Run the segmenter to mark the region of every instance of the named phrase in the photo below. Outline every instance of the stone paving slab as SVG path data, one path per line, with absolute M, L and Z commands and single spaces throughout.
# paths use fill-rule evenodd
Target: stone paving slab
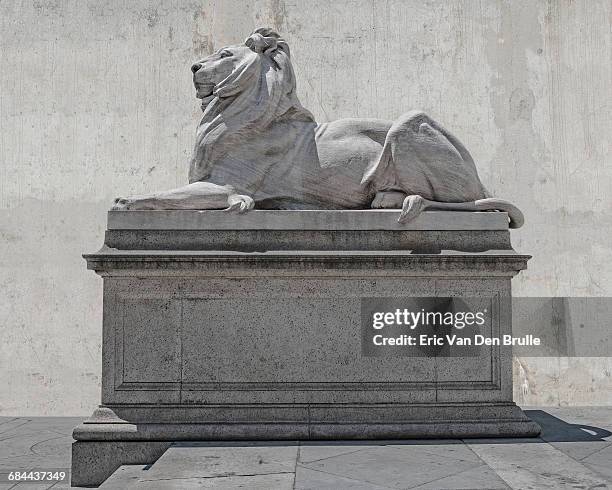
M 281 473 L 270 473 L 246 475 L 232 475 L 228 473 L 217 476 L 199 477 L 176 477 L 177 468 L 173 468 L 174 476 L 166 474 L 162 471 L 157 473 L 150 471 L 152 467 L 140 465 L 125 465 L 120 468 L 104 483 L 99 488 L 103 490 L 123 490 L 128 488 L 133 489 L 154 490 L 203 488 L 226 489 L 235 489 L 239 488 L 268 490 L 273 489 L 292 489 L 294 484 L 294 469 Z M 173 455 L 166 463 L 172 464 Z M 236 461 L 229 460 L 231 465 Z M 189 467 L 187 475 L 192 471 Z
M 309 441 L 301 443 L 298 458 L 298 463 L 306 464 L 334 457 L 353 453 L 364 450 L 376 445 L 370 441 L 362 443 L 353 441 L 347 442 L 339 441 L 335 443 L 331 443 L 328 441 Z
M 484 465 L 463 445 L 436 446 L 415 444 L 403 446 L 373 446 L 359 451 L 300 465 L 306 468 L 346 478 L 350 478 L 366 484 L 395 489 L 414 488 L 461 474 L 469 474 Z M 491 479 L 477 488 L 503 488 L 503 482 L 492 472 Z M 459 446 L 464 451 L 458 451 Z
M 111 478 L 107 479 L 99 488 L 105 490 L 122 490 L 128 488 L 133 485 L 138 483 L 140 479 L 146 478 L 149 465 L 124 465 L 115 471 Z
M 23 490 L 31 489 L 38 490 L 45 490 L 51 487 L 55 490 L 69 488 L 72 435 L 72 430 L 76 424 L 80 423 L 83 419 L 79 417 L 0 417 L 0 490 L 16 489 Z M 63 482 L 17 482 L 7 482 L 7 476 L 10 471 L 64 471 L 67 479 Z
M 294 473 L 283 473 L 281 474 L 266 474 L 260 475 L 238 476 L 215 477 L 209 478 L 184 478 L 165 480 L 140 480 L 132 484 L 128 487 L 109 487 L 104 485 L 98 488 L 106 490 L 108 488 L 116 488 L 122 490 L 126 488 L 148 490 L 190 490 L 203 489 L 226 490 L 244 489 L 245 490 L 292 490 L 294 483 Z
M 546 489 L 608 488 L 609 481 L 589 468 L 543 441 L 539 443 L 506 443 L 468 442 L 468 446 L 513 489 L 525 489 L 529 488 Z
M 223 489 L 348 489 L 363 490 L 402 489 L 437 490 L 466 489 L 612 488 L 612 408 L 537 408 L 526 411 L 544 428 L 541 438 L 401 441 L 218 442 L 176 443 L 153 465 L 123 466 L 99 488 L 107 490 L 141 489 L 152 490 L 206 488 Z M 10 470 L 51 469 L 68 469 L 70 465 L 71 430 L 82 418 L 32 418 L 0 417 L 0 490 L 17 489 L 69 489 L 68 482 L 45 484 L 25 482 L 14 484 L 1 477 Z
M 497 475 L 493 469 L 484 464 L 478 467 L 465 472 L 461 472 L 453 475 L 435 480 L 425 484 L 410 488 L 421 490 L 498 490 L 511 488 Z
M 218 478 L 273 474 L 295 473 L 298 445 L 285 442 L 253 443 L 174 443 L 146 473 L 145 481 L 152 481 L 164 479 L 209 478 Z
M 610 453 L 612 441 L 590 441 L 588 442 L 580 441 L 574 442 L 548 442 L 551 446 L 578 461 L 584 461 L 593 456 L 595 460 L 594 463 L 597 464 L 600 458 L 606 454 L 608 463 L 612 463 L 612 456 Z M 599 453 L 599 458 L 597 456 Z
M 390 487 L 381 486 L 361 481 L 355 479 L 327 473 L 323 471 L 310 469 L 299 465 L 296 467 L 295 484 L 294 489 L 299 490 L 385 490 Z

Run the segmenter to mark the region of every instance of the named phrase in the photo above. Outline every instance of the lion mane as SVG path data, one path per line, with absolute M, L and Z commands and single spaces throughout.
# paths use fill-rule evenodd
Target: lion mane
M 302 106 L 296 95 L 296 81 L 290 58 L 289 46 L 276 32 L 268 28 L 256 29 L 245 41 L 245 45 L 251 50 L 243 50 L 246 54 L 231 74 L 215 86 L 212 99 L 204 109 L 204 113 L 196 133 L 196 141 L 190 165 L 189 178 L 190 183 L 208 179 L 213 168 L 221 162 L 225 167 L 244 163 L 244 154 L 239 158 L 232 158 L 232 154 L 246 146 L 247 141 L 268 130 L 275 121 L 286 120 L 315 124 L 313 115 Z M 251 144 L 251 161 L 256 162 L 257 144 Z M 241 168 L 235 172 L 243 174 L 245 169 Z M 265 169 L 252 169 L 261 174 Z M 287 145 L 293 144 L 288 138 Z

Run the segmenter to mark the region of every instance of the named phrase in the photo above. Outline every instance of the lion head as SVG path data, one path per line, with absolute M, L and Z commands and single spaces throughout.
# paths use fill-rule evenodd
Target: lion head
M 245 69 L 253 63 L 256 54 L 245 45 L 238 45 L 224 47 L 213 54 L 193 64 L 191 68 L 193 75 L 193 81 L 196 91 L 196 97 L 203 100 L 202 108 L 205 110 L 207 105 L 216 97 L 229 96 L 228 88 L 231 86 L 240 86 L 241 82 L 247 80 L 239 80 L 237 76 L 232 77 L 232 75 L 247 74 L 252 70 Z
M 296 84 L 287 43 L 274 30 L 267 28 L 258 28 L 242 44 L 224 47 L 192 65 L 193 82 L 196 89 L 196 97 L 201 98 L 204 114 L 197 131 L 196 142 L 190 168 L 189 181 L 193 182 L 205 179 L 211 166 L 226 154 L 239 136 L 243 142 L 245 137 L 264 130 L 280 117 L 314 122 L 312 114 L 301 106 L 296 94 Z

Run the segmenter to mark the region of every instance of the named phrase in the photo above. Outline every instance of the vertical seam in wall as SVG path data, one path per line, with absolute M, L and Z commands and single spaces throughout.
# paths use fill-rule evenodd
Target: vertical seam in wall
M 179 393 L 179 402 L 183 404 L 183 373 L 184 369 L 183 346 L 183 335 L 184 313 L 184 298 L 179 298 L 180 309 L 179 332 L 179 346 L 180 352 L 179 356 L 180 368 Z
M 312 438 L 312 424 L 311 409 L 311 405 L 309 402 L 307 405 L 307 421 L 308 439 L 311 440 Z
M 122 307 L 121 328 L 121 380 L 118 386 L 117 383 L 116 376 L 113 376 L 114 392 L 120 386 L 124 383 L 125 377 L 125 328 L 126 316 L 125 299 L 123 298 L 121 299 L 123 308 Z M 117 345 L 116 343 L 117 339 L 115 339 L 115 350 Z

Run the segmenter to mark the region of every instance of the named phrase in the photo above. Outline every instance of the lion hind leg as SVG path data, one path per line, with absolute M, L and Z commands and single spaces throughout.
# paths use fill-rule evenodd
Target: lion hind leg
M 485 194 L 472 158 L 460 142 L 436 121 L 421 111 L 414 111 L 403 115 L 394 122 L 388 132 L 380 159 L 367 169 L 363 181 L 373 183 L 377 191 L 389 185 L 389 180 L 394 180 L 394 187 L 404 190 L 407 195 L 420 195 L 426 198 L 446 202 L 464 202 L 484 198 Z
M 371 204 L 371 209 L 401 209 L 406 195 L 404 192 L 398 191 L 378 191 L 375 196 Z
M 517 207 L 508 201 L 502 199 L 492 198 L 481 199 L 474 201 L 454 203 L 452 202 L 443 202 L 428 200 L 419 195 L 411 195 L 406 197 L 403 203 L 398 222 L 405 223 L 413 220 L 419 216 L 422 212 L 428 209 L 435 210 L 460 211 L 502 211 L 508 214 L 510 228 L 520 228 L 524 223 L 524 215 Z
M 390 166 L 392 159 L 392 153 L 390 144 L 388 142 L 388 135 L 380 155 L 378 159 L 372 161 L 368 166 L 364 172 L 361 182 L 362 185 L 366 185 L 374 183 L 384 175 Z

